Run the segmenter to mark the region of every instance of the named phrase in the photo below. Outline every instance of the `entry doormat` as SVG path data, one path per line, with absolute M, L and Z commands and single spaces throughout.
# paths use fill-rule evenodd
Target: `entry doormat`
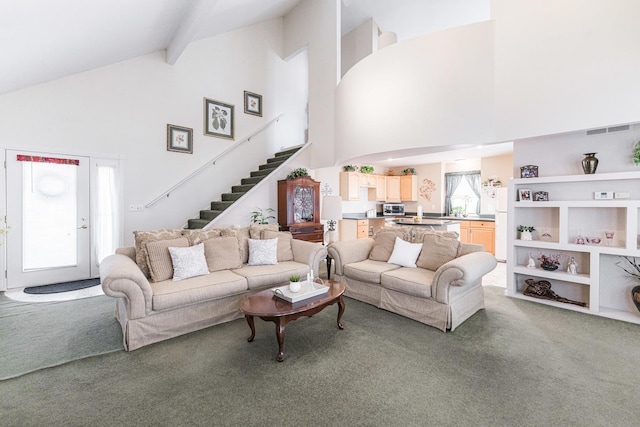
M 87 288 L 101 284 L 99 278 L 94 278 L 90 279 L 75 281 L 58 283 L 54 284 L 31 287 L 25 288 L 23 292 L 30 294 L 49 294 L 73 291 Z

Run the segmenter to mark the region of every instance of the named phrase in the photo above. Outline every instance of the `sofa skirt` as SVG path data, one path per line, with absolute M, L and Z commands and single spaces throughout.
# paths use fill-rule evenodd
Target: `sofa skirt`
M 123 342 L 125 351 L 131 351 L 147 345 L 219 324 L 227 322 L 243 317 L 240 307 L 243 300 L 248 296 L 247 292 L 214 300 L 205 301 L 164 311 L 155 311 L 140 319 L 128 319 L 126 309 L 126 303 L 124 298 L 118 298 L 116 309 L 116 317 L 120 323 L 123 333 Z

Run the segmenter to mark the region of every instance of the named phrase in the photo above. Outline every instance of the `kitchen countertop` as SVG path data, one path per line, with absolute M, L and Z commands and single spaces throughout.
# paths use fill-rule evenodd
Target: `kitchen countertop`
M 375 217 L 368 217 L 364 214 L 354 213 L 347 213 L 343 214 L 343 220 L 352 220 L 367 219 L 371 220 L 382 219 L 396 222 L 404 220 L 408 223 L 413 223 L 413 219 L 414 215 L 405 215 L 404 217 L 386 216 L 379 214 Z M 495 222 L 495 217 L 466 217 L 440 216 L 435 216 L 423 215 L 421 223 L 426 225 L 424 221 L 452 221 L 456 222 L 465 221 L 474 221 Z M 420 222 L 415 224 L 421 224 Z

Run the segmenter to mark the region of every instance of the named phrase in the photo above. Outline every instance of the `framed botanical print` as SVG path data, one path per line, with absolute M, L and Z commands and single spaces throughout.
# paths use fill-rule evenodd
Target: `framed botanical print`
M 193 129 L 169 124 L 167 124 L 167 150 L 170 151 L 192 154 L 193 150 Z
M 205 135 L 229 139 L 234 140 L 234 105 L 207 98 L 204 98 L 204 135 Z
M 257 94 L 246 91 L 244 91 L 244 113 L 262 117 L 262 95 Z

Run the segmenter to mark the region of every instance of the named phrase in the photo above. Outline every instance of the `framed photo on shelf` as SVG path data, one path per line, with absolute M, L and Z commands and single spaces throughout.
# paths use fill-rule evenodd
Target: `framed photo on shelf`
M 538 166 L 534 165 L 527 165 L 521 167 L 521 178 L 531 178 L 538 177 Z
M 262 117 L 262 95 L 261 95 L 246 91 L 244 91 L 244 113 Z
M 519 189 L 518 191 L 519 201 L 532 201 L 532 193 L 530 189 Z
M 532 200 L 537 201 L 548 201 L 548 192 L 542 191 L 538 191 L 533 194 L 534 199 Z
M 167 150 L 170 151 L 192 154 L 193 150 L 193 129 L 169 124 L 167 124 Z
M 234 140 L 234 105 L 207 98 L 204 98 L 204 135 L 212 136 Z

